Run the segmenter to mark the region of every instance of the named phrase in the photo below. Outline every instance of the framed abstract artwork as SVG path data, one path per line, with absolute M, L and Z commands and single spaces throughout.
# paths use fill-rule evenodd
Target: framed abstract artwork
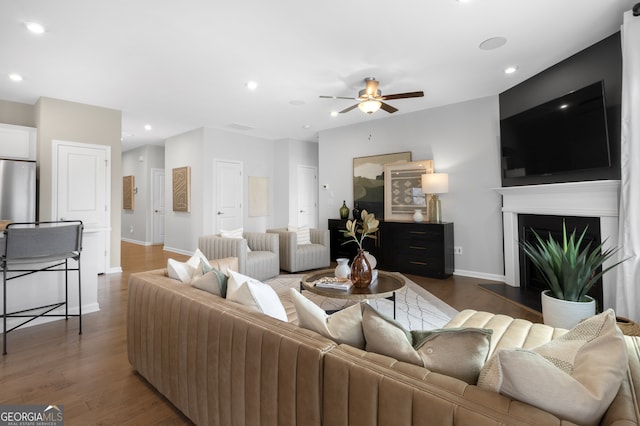
M 371 213 L 375 213 L 377 219 L 384 219 L 384 168 L 386 164 L 401 164 L 411 161 L 411 152 L 400 152 L 396 153 L 361 157 L 357 157 L 353 159 L 353 182 L 354 206 L 356 206 L 361 210 L 366 210 Z
M 414 213 L 416 209 L 421 209 L 426 214 L 426 203 L 425 196 L 422 191 L 422 175 L 428 173 L 433 173 L 434 169 L 434 165 L 433 160 L 423 160 L 401 164 L 389 164 L 385 165 L 384 178 L 384 200 L 385 220 L 390 221 L 411 221 Z
M 189 165 L 184 167 L 174 168 L 172 172 L 173 207 L 173 211 L 180 212 L 190 212 L 190 169 Z
M 132 175 L 128 176 L 123 176 L 123 209 L 128 210 L 134 210 L 134 193 L 135 177 Z

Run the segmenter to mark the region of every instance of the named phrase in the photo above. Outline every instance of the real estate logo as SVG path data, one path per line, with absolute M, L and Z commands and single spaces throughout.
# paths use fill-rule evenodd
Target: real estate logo
M 0 426 L 64 426 L 64 409 L 62 405 L 0 405 Z

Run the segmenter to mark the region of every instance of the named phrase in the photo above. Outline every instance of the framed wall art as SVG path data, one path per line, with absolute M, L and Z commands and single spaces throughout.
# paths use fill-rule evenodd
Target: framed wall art
M 422 191 L 422 175 L 428 173 L 434 173 L 434 165 L 433 160 L 423 160 L 401 164 L 387 164 L 384 168 L 384 204 L 385 220 L 390 221 L 411 221 L 414 211 L 421 208 L 424 215 L 426 212 L 426 203 L 425 196 Z
M 388 164 L 399 164 L 406 163 L 411 161 L 411 152 L 400 152 L 396 153 L 361 157 L 357 157 L 353 159 L 353 182 L 354 206 L 357 206 L 361 210 L 366 210 L 371 213 L 375 213 L 377 219 L 384 219 L 385 212 L 384 207 L 384 167 Z
M 173 204 L 173 211 L 180 212 L 190 212 L 190 169 L 189 165 L 184 167 L 174 168 L 172 176 Z
M 255 217 L 268 216 L 269 212 L 269 177 L 264 177 L 248 176 L 248 193 L 249 197 L 248 202 L 248 213 L 249 217 Z
M 128 176 L 123 176 L 123 209 L 128 210 L 134 210 L 134 193 L 135 177 L 132 175 Z

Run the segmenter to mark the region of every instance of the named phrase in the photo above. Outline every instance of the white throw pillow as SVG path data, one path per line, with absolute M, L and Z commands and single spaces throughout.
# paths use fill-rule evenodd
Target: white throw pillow
M 192 279 L 202 275 L 202 269 L 200 268 L 201 262 L 206 262 L 208 265 L 208 260 L 200 250 L 196 248 L 196 250 L 190 259 L 185 262 L 181 262 L 174 259 L 168 259 L 167 265 L 168 275 L 171 278 L 176 279 L 184 283 L 190 283 Z
M 220 231 L 220 235 L 225 238 L 231 238 L 242 239 L 243 237 L 243 228 L 236 228 L 238 229 L 227 230 L 221 229 Z
M 296 232 L 297 236 L 297 245 L 311 244 L 310 235 L 310 229 L 307 225 L 299 227 L 295 227 L 290 225 L 288 227 L 288 231 L 292 232 Z
M 562 336 L 547 343 L 529 350 L 519 349 L 504 349 L 499 351 L 487 362 L 480 375 L 478 386 L 498 392 L 540 408 L 557 416 L 575 423 L 588 425 L 597 424 L 613 400 L 620 386 L 628 368 L 628 358 L 624 336 L 616 325 L 615 313 L 611 308 L 604 312 L 583 321 Z
M 277 319 L 288 322 L 288 320 L 285 309 L 273 288 L 270 286 L 245 275 L 229 270 L 229 279 L 227 283 L 227 299 L 252 308 L 256 311 L 263 313 Z
M 221 229 L 220 232 L 221 237 L 228 238 L 240 239 L 244 238 L 243 235 L 243 228 L 236 228 L 238 229 L 228 230 Z M 250 248 L 247 243 L 247 252 L 251 252 L 251 248 Z
M 338 343 L 345 343 L 360 349 L 364 349 L 365 345 L 364 337 L 362 327 L 362 307 L 361 303 L 353 305 L 329 315 L 321 308 L 301 294 L 298 290 L 291 288 L 290 290 L 291 298 L 295 307 L 300 327 L 314 331 Z

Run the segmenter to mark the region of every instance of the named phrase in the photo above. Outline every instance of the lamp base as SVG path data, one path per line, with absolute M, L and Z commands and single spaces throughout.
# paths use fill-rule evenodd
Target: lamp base
M 439 198 L 437 194 L 432 194 L 429 200 L 428 205 L 428 218 L 429 222 L 434 223 L 438 223 L 442 222 L 441 203 Z

